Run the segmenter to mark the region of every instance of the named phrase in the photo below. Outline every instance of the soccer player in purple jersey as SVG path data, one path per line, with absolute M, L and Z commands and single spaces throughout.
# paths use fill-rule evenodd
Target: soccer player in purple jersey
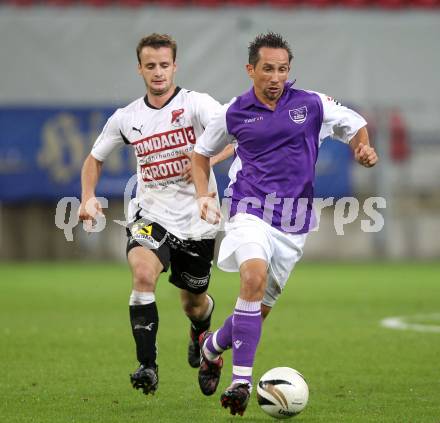
M 261 336 L 262 318 L 266 317 L 275 303 L 296 263 L 301 258 L 307 234 L 315 225 L 312 208 L 315 167 L 319 147 L 323 139 L 330 136 L 350 145 L 356 161 L 366 167 L 374 166 L 378 159 L 375 150 L 370 146 L 365 120 L 357 113 L 341 105 L 331 98 L 316 92 L 295 89 L 287 80 L 293 55 L 287 42 L 280 35 L 270 32 L 256 37 L 249 47 L 249 63 L 246 67 L 249 76 L 253 81 L 252 89 L 228 103 L 210 122 L 195 148 L 192 160 L 194 180 L 202 219 L 215 223 L 220 220 L 220 212 L 214 199 L 215 194 L 208 190 L 209 170 L 209 159 L 230 143 L 235 143 L 236 158 L 230 169 L 231 182 L 229 188 L 229 219 L 225 225 L 226 235 L 220 246 L 218 265 L 224 271 L 240 271 L 240 290 L 234 311 L 217 331 L 201 336 L 201 365 L 199 371 L 199 385 L 204 395 L 213 395 L 219 382 L 222 365 L 221 353 L 232 346 L 232 383 L 221 396 L 222 407 L 229 408 L 232 414 L 244 414 L 252 387 L 252 371 L 256 350 Z

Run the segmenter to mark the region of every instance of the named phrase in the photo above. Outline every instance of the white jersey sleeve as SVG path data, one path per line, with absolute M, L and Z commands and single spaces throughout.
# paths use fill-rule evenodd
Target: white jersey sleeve
M 96 140 L 92 149 L 91 154 L 94 158 L 100 161 L 105 161 L 112 151 L 121 146 L 125 143 L 120 127 L 119 116 L 119 108 L 108 120 L 101 133 Z
M 221 110 L 221 104 L 209 95 L 204 93 L 191 92 L 193 100 L 192 104 L 194 116 L 197 116 L 203 128 L 206 128 L 211 119 Z
M 197 142 L 194 149 L 197 153 L 207 157 L 211 157 L 219 153 L 229 144 L 233 143 L 235 138 L 230 134 L 228 132 L 226 120 L 226 113 L 230 106 L 235 101 L 235 97 L 231 102 L 221 107 L 221 108 L 218 112 L 210 121 L 202 135 Z
M 316 93 L 321 99 L 323 107 L 323 120 L 320 133 L 320 143 L 329 136 L 348 144 L 353 137 L 355 136 L 359 129 L 367 125 L 366 121 L 363 117 L 353 110 L 341 105 L 341 104 L 332 98 L 320 93 Z

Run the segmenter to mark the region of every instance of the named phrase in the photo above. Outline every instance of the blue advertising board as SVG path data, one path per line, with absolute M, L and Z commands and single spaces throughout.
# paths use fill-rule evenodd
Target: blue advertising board
M 0 107 L 0 202 L 14 202 L 34 200 L 53 201 L 65 196 L 73 196 L 80 197 L 80 171 L 84 160 L 108 118 L 116 107 Z M 351 194 L 351 181 L 350 174 L 351 154 L 347 146 L 330 140 L 325 142 L 321 148 L 317 165 L 316 197 L 341 197 Z M 97 195 L 109 198 L 122 197 L 127 181 L 135 172 L 135 157 L 131 148 L 122 148 L 113 153 L 106 161 L 97 191 Z M 216 171 L 221 195 L 228 183 L 227 172 L 229 161 L 219 166 Z
M 68 107 L 62 108 L 40 107 L 36 108 L 24 107 L 0 108 L 0 201 L 9 202 L 28 200 L 53 200 L 65 196 L 80 196 L 80 171 L 84 160 L 108 118 L 115 111 L 114 107 L 91 108 L 81 107 Z M 98 194 L 108 197 L 122 196 L 126 182 L 135 173 L 135 157 L 130 148 L 122 148 L 112 154 L 105 165 L 98 189 Z
M 319 151 L 318 160 L 316 166 L 315 193 L 315 197 L 320 198 L 334 197 L 336 199 L 353 195 L 351 170 L 353 161 L 353 155 L 349 146 L 339 141 L 328 138 L 323 141 Z

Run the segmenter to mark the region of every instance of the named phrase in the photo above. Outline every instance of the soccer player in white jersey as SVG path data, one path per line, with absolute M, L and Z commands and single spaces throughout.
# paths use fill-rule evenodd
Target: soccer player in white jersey
M 217 331 L 201 336 L 202 360 L 199 372 L 199 385 L 204 395 L 212 395 L 218 386 L 222 365 L 221 352 L 232 347 L 232 383 L 221 396 L 222 406 L 230 409 L 232 414 L 244 414 L 252 387 L 252 368 L 261 333 L 262 319 L 268 314 L 282 290 L 295 264 L 301 257 L 307 234 L 314 224 L 312 209 L 315 168 L 319 146 L 324 138 L 331 136 L 349 144 L 353 151 L 355 160 L 365 167 L 372 167 L 379 159 L 370 144 L 365 120 L 358 114 L 322 94 L 293 88 L 293 82 L 287 82 L 292 56 L 288 43 L 278 34 L 270 33 L 258 35 L 249 47 L 249 63 L 246 67 L 253 84 L 251 90 L 233 99 L 210 123 L 196 145 L 192 158 L 193 172 L 202 219 L 217 223 L 221 215 L 209 189 L 209 158 L 221 151 L 229 143 L 236 139 L 236 158 L 231 168 L 229 220 L 225 224 L 226 235 L 220 246 L 218 266 L 225 271 L 240 271 L 240 290 L 234 311 Z
M 220 104 L 208 95 L 176 87 L 174 80 L 176 69 L 176 42 L 168 35 L 152 34 L 141 39 L 137 47 L 138 71 L 146 85 L 146 95 L 117 110 L 109 119 L 85 161 L 82 171 L 82 201 L 80 209 L 80 219 L 90 223 L 103 210 L 95 197 L 95 191 L 103 163 L 114 149 L 125 144 L 133 147 L 137 160 L 137 187 L 136 196 L 129 204 L 129 224 L 127 228 L 127 259 L 132 272 L 133 287 L 129 302 L 130 321 L 140 367 L 130 376 L 134 388 L 143 390 L 145 394 L 154 393 L 158 386 L 158 369 L 156 361 L 156 337 L 159 321 L 155 298 L 155 289 L 159 275 L 171 266 L 169 281 L 180 289 L 182 306 L 191 323 L 188 357 L 189 364 L 193 367 L 200 366 L 199 334 L 208 330 L 214 305 L 213 300 L 207 293 L 214 250 L 214 238 L 218 228 L 200 220 L 194 187 L 192 183 L 190 157 L 196 141 L 212 117 L 220 108 Z M 209 191 L 215 193 L 217 189 L 212 169 L 209 178 Z M 211 165 L 233 153 L 232 148 L 215 157 Z

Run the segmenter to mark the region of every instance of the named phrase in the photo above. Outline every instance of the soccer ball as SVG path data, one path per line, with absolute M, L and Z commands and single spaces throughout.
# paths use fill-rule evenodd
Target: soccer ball
M 305 407 L 307 403 L 309 393 L 307 383 L 301 374 L 294 369 L 287 367 L 277 367 L 266 372 L 261 378 L 257 387 L 257 396 L 258 402 L 264 412 L 275 418 L 284 419 L 292 417 L 300 413 Z

